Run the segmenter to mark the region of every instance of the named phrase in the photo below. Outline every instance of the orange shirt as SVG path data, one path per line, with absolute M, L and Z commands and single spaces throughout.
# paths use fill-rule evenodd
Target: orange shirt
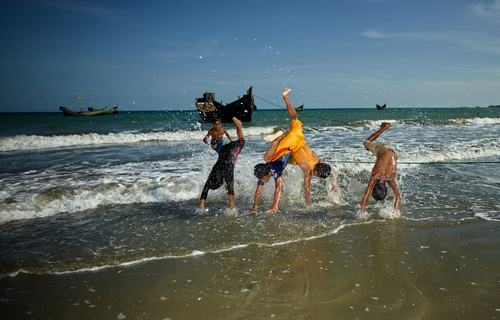
M 290 124 L 290 128 L 288 132 L 284 135 L 278 145 L 277 150 L 271 159 L 271 162 L 276 160 L 282 156 L 291 152 L 293 153 L 301 148 L 306 145 L 306 141 L 302 132 L 302 123 L 298 120 L 293 120 Z
M 292 154 L 293 159 L 297 162 L 297 163 L 301 161 L 306 162 L 309 166 L 311 170 L 314 170 L 314 166 L 319 162 L 313 154 L 309 147 L 305 144 L 304 146 Z

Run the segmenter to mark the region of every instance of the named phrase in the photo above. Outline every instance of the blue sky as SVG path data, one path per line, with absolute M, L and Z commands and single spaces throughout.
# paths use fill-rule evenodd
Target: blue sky
M 471 1 L 457 0 L 359 0 L 303 1 L 288 0 L 248 1 L 127 1 L 0 0 L 0 112 L 58 111 L 60 105 L 72 107 L 92 105 L 99 108 L 119 104 L 122 110 L 193 110 L 195 98 L 207 91 L 216 93 L 216 99 L 225 103 L 234 100 L 252 85 L 256 96 L 284 106 L 280 93 L 286 87 L 292 88 L 291 100 L 294 105 L 305 103 L 306 108 L 368 108 L 385 103 L 390 107 L 470 107 L 500 104 L 500 0 Z M 257 106 L 264 109 L 276 107 L 256 97 Z

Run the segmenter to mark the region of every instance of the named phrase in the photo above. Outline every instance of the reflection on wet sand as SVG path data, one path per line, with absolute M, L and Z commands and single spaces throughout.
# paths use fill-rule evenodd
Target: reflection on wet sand
M 499 243 L 499 223 L 475 220 L 468 223 L 444 223 L 440 226 L 428 227 L 403 220 L 391 221 L 379 220 L 346 228 L 327 236 L 279 245 L 254 244 L 228 251 L 174 259 L 155 261 L 128 267 L 118 267 L 100 271 L 62 275 L 18 275 L 13 286 L 11 278 L 1 279 L 2 299 L 9 302 L 1 313 L 9 318 L 20 318 L 85 319 L 91 318 L 110 319 L 122 318 L 181 319 L 193 318 L 220 319 L 270 318 L 283 319 L 363 319 L 468 319 L 475 318 L 490 319 L 499 316 L 500 286 L 500 262 L 495 253 Z M 32 287 L 34 282 L 38 283 L 37 290 L 23 290 L 27 286 Z M 54 300 L 58 301 L 57 308 L 47 308 Z

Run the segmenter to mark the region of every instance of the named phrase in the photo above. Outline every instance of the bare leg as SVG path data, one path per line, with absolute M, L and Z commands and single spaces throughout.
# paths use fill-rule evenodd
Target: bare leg
M 270 160 L 274 155 L 275 154 L 280 141 L 281 141 L 281 136 L 277 136 L 273 141 L 271 145 L 266 152 L 264 156 L 264 160 L 267 162 L 271 161 Z
M 286 103 L 287 110 L 290 116 L 291 120 L 297 120 L 297 114 L 290 101 L 288 97 L 288 95 L 291 91 L 291 89 L 289 88 L 287 88 L 282 92 L 283 98 Z
M 279 131 L 273 134 L 268 135 L 263 138 L 263 140 L 270 142 L 275 140 L 276 138 L 282 136 L 284 131 L 280 130 Z
M 240 139 L 244 139 L 242 128 L 242 124 L 240 120 L 235 117 L 232 118 L 232 119 L 236 126 L 237 134 L 238 138 Z
M 280 141 L 281 141 L 281 136 L 282 132 L 280 129 L 280 131 L 273 135 L 266 136 L 263 140 L 270 141 L 271 138 L 275 140 L 273 140 L 271 145 L 268 149 L 264 156 L 264 161 L 269 162 L 276 152 Z M 284 101 L 286 102 L 288 112 L 292 121 L 297 119 L 297 115 L 295 110 L 289 100 L 288 95 L 291 91 L 291 89 L 287 88 L 282 93 Z
M 387 122 L 383 122 L 381 125 L 379 130 L 378 130 L 367 139 L 368 140 L 372 142 L 378 138 L 381 134 L 382 133 L 386 130 L 392 126 L 392 123 Z

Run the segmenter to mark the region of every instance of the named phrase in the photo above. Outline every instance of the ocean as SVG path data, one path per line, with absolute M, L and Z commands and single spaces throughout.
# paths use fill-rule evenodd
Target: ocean
M 331 165 L 340 191 L 339 198 L 328 193 L 330 182 L 313 177 L 311 184 L 311 206 L 305 206 L 302 170 L 290 164 L 284 172 L 285 186 L 278 213 L 265 213 L 272 203 L 274 183 L 266 183 L 256 216 L 246 214 L 252 207 L 257 181 L 252 171 L 270 144 L 262 139 L 265 135 L 288 129 L 289 119 L 286 109 L 255 110 L 252 122 L 242 123 L 246 144 L 238 157 L 235 170 L 236 211 L 230 211 L 224 187 L 208 193 L 205 215 L 198 212 L 201 190 L 218 155 L 201 141 L 212 125 L 201 121 L 195 111 L 127 112 L 98 117 L 63 117 L 62 113 L 2 113 L 0 117 L 0 318 L 7 319 L 396 319 L 500 319 L 500 108 L 306 109 L 298 114 L 308 146 Z M 387 199 L 378 203 L 370 199 L 367 206 L 368 220 L 355 219 L 376 157 L 363 148 L 363 142 L 385 121 L 394 124 L 376 140 L 392 145 L 399 153 L 397 182 L 401 193 L 400 218 L 390 218 L 395 199 L 390 188 Z M 235 125 L 224 123 L 232 138 L 236 138 Z

